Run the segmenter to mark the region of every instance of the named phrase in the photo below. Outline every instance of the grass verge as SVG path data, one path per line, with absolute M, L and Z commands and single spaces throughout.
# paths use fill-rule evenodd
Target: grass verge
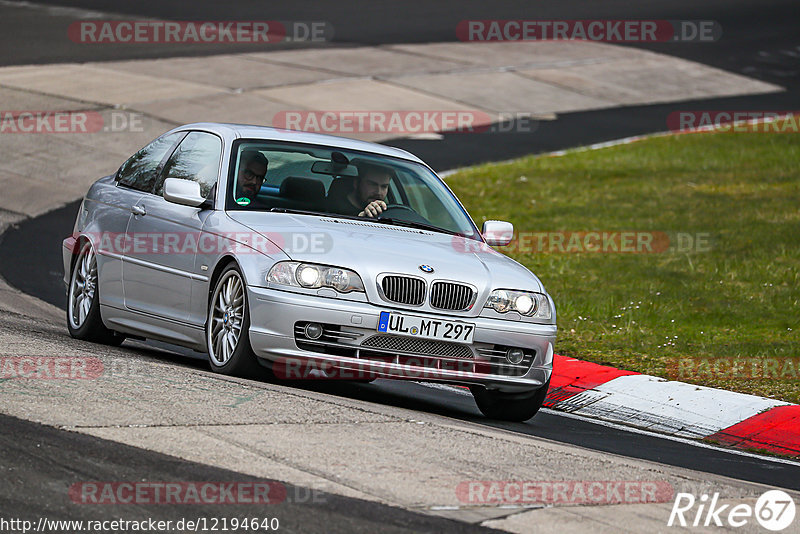
M 636 143 L 589 151 L 572 151 L 561 157 L 533 156 L 501 164 L 483 165 L 459 171 L 446 180 L 479 224 L 486 219 L 510 220 L 518 237 L 509 247 L 498 248 L 536 273 L 556 300 L 559 329 L 557 353 L 653 375 L 800 403 L 800 135 L 771 133 L 701 133 L 650 138 Z

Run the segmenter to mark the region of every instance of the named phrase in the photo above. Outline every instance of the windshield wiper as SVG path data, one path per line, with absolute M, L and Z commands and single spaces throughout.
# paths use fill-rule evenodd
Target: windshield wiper
M 377 222 L 383 222 L 387 224 L 422 229 L 452 235 L 464 236 L 463 234 L 442 228 L 426 223 L 407 221 L 407 220 L 392 218 L 379 218 L 375 219 L 367 219 Z
M 425 223 L 408 221 L 407 220 L 392 218 L 377 218 L 353 216 L 324 212 L 278 207 L 272 207 L 269 212 L 271 212 L 306 215 L 321 216 L 354 220 L 368 222 L 375 222 L 399 226 L 422 229 L 450 235 L 455 235 L 463 237 L 468 237 L 461 233 L 449 230 L 433 225 Z
M 322 212 L 310 210 L 304 210 L 288 208 L 278 207 L 274 207 L 270 209 L 270 212 L 307 215 L 319 216 L 332 217 L 354 219 L 363 219 L 363 217 L 358 217 L 352 216 L 342 215 L 326 212 Z

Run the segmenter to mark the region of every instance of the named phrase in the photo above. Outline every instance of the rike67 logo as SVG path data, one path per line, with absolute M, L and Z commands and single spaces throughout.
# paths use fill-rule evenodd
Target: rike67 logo
M 668 526 L 695 527 L 713 527 L 738 528 L 746 525 L 754 520 L 763 528 L 773 532 L 782 531 L 793 524 L 796 512 L 794 500 L 786 492 L 779 490 L 769 490 L 760 496 L 754 506 L 745 503 L 733 504 L 728 503 L 724 504 L 719 503 L 719 493 L 714 493 L 712 497 L 703 493 L 698 499 L 692 493 L 677 493 L 667 524 Z

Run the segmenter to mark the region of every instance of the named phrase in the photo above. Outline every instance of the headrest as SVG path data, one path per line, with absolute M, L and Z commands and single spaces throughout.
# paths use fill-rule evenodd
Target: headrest
M 353 184 L 356 178 L 352 177 L 342 176 L 343 177 L 336 178 L 332 181 L 328 193 L 328 197 L 332 197 L 338 195 L 344 195 L 349 194 L 349 192 L 353 190 Z
M 325 196 L 325 188 L 322 182 L 318 180 L 310 178 L 294 177 L 288 177 L 281 183 L 280 190 L 280 195 L 286 198 L 308 202 L 323 199 Z

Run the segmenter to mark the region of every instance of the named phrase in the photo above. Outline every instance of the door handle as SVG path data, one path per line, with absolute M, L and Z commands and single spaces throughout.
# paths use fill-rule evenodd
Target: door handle
M 146 215 L 146 210 L 144 206 L 135 205 L 131 207 L 130 211 L 135 215 L 143 216 Z

